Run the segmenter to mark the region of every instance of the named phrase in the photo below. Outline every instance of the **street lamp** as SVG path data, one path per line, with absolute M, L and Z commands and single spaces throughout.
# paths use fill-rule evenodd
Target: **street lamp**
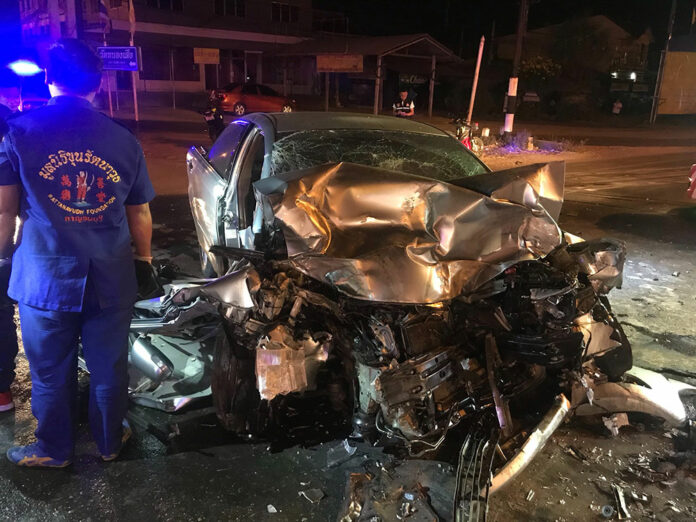
M 19 110 L 23 112 L 23 81 L 24 77 L 35 76 L 43 71 L 37 64 L 28 60 L 20 59 L 10 63 L 7 67 L 15 73 L 20 78 L 19 99 Z

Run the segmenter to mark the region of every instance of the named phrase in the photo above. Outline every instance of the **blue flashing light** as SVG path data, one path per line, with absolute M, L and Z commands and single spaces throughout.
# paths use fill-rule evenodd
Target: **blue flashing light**
M 24 77 L 27 76 L 33 76 L 42 72 L 42 69 L 35 63 L 31 61 L 27 60 L 17 60 L 7 65 L 16 75 Z

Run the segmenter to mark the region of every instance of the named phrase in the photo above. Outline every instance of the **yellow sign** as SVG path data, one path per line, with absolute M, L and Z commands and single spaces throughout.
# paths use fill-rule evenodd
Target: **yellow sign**
M 205 48 L 194 48 L 194 63 L 201 64 L 220 64 L 220 53 L 219 49 Z
M 658 106 L 658 114 L 696 114 L 696 52 L 668 52 L 666 56 L 660 92 L 660 98 Z
M 317 55 L 317 72 L 351 72 L 356 73 L 363 72 L 363 55 L 337 54 L 325 54 L 323 55 Z

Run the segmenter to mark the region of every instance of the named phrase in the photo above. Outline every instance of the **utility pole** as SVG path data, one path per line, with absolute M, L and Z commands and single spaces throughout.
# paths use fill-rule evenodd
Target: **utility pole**
M 513 62 L 512 74 L 509 80 L 508 92 L 506 97 L 505 108 L 506 116 L 505 114 L 504 134 L 509 137 L 513 129 L 517 93 L 518 79 L 524 37 L 526 33 L 529 7 L 529 0 L 520 0 L 520 7 L 518 17 L 518 22 L 515 52 Z
M 470 99 L 469 107 L 466 122 L 468 124 L 472 123 L 471 122 L 473 111 L 479 76 L 485 41 L 485 36 L 481 36 L 476 65 L 475 72 Z
M 663 78 L 665 62 L 666 62 L 673 31 L 673 28 L 676 14 L 677 0 L 673 0 L 668 23 L 667 37 L 664 50 L 661 55 L 655 87 L 650 117 L 650 124 L 654 124 L 656 120 L 661 90 L 661 85 Z

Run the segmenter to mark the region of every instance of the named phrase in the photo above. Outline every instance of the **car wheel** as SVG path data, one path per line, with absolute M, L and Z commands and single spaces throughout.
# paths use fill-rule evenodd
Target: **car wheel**
M 243 103 L 239 102 L 234 104 L 233 109 L 234 114 L 238 116 L 242 116 L 246 114 L 247 110 L 246 106 Z
M 201 268 L 201 271 L 204 278 L 217 278 L 218 275 L 212 265 L 206 251 L 202 248 L 199 248 L 199 252 Z
M 293 109 L 291 105 L 287 104 L 284 104 L 282 108 L 282 112 L 287 113 L 293 112 Z

